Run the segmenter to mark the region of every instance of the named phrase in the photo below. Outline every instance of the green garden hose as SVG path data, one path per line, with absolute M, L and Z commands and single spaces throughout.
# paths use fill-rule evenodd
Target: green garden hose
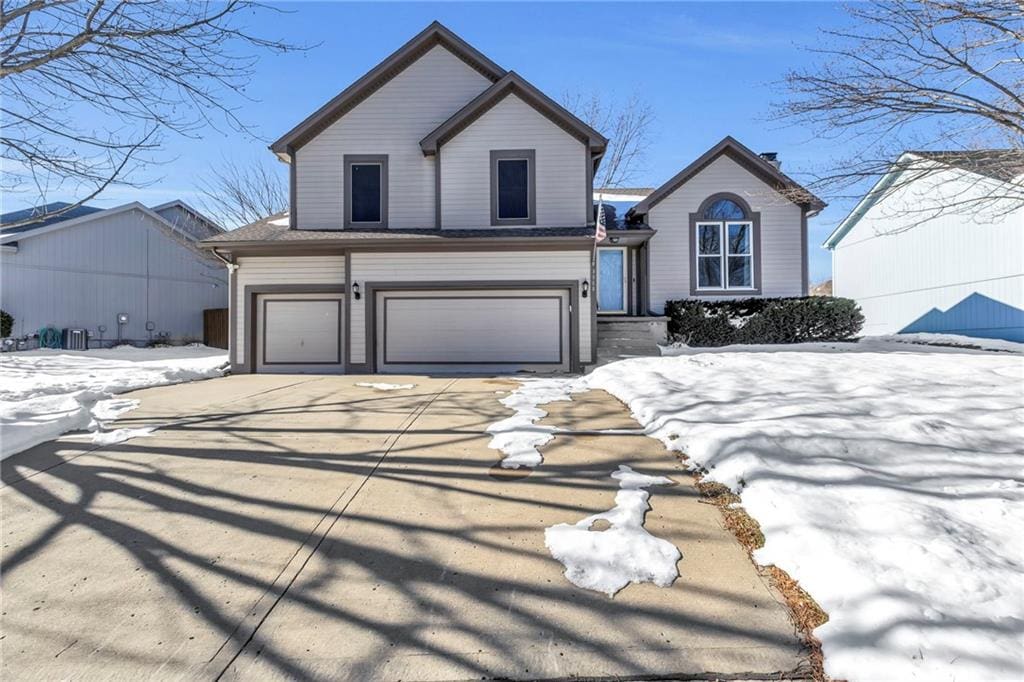
M 44 348 L 60 349 L 62 344 L 61 333 L 53 326 L 41 328 L 38 333 L 39 347 Z

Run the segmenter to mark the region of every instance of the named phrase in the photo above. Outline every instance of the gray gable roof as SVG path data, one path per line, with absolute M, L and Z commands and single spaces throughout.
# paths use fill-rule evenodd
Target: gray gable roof
M 730 136 L 726 137 L 681 171 L 655 190 L 644 200 L 638 203 L 627 215 L 643 215 L 720 156 L 725 155 L 735 161 L 792 202 L 801 205 L 805 205 L 813 213 L 819 212 L 826 206 L 825 202 L 803 187 L 776 167 Z
M 332 99 L 290 131 L 270 145 L 270 149 L 280 155 L 289 153 L 305 144 L 328 126 L 368 97 L 436 45 L 443 46 L 492 81 L 499 81 L 507 72 L 439 22 L 434 21 L 425 29 Z
M 58 212 L 74 204 L 67 202 L 52 202 L 41 206 L 9 212 L 0 215 L 0 232 L 6 235 L 22 233 L 64 221 L 84 216 L 104 210 L 102 208 L 84 205 L 79 205 L 42 220 L 10 227 L 6 225 L 22 222 L 35 216 Z

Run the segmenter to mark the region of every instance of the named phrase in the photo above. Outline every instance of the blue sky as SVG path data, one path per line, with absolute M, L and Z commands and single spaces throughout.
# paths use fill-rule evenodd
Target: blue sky
M 262 57 L 246 94 L 257 101 L 244 105 L 243 118 L 255 127 L 261 141 L 241 134 L 209 130 L 199 139 L 168 137 L 163 163 L 147 172 L 153 184 L 140 190 L 116 189 L 94 204 L 114 205 L 135 197 L 150 205 L 178 197 L 196 203 L 196 179 L 224 156 L 244 162 L 270 153 L 265 147 L 435 19 L 440 20 L 503 67 L 513 69 L 558 100 L 566 91 L 600 91 L 623 97 L 639 92 L 654 108 L 653 146 L 636 184 L 657 186 L 729 133 L 756 151 L 777 151 L 785 171 L 800 180 L 801 171 L 823 166 L 845 151 L 811 137 L 807 131 L 784 127 L 769 120 L 770 104 L 785 95 L 779 84 L 787 69 L 807 64 L 812 57 L 800 47 L 815 43 L 817 27 L 842 25 L 844 17 L 839 3 L 472 3 L 361 4 L 325 2 L 284 4 L 285 13 L 257 16 L 250 26 L 262 35 L 321 45 L 307 52 Z M 837 202 L 811 222 L 811 276 L 813 283 L 830 276 L 829 254 L 817 247 L 848 210 L 848 202 Z

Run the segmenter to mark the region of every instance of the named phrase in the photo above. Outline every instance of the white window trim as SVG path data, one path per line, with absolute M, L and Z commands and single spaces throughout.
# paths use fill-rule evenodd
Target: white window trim
M 628 302 L 627 274 L 628 270 L 627 256 L 628 256 L 626 247 L 599 247 L 598 252 L 597 275 L 597 296 L 595 299 L 595 305 L 599 303 L 600 299 L 601 274 L 600 261 L 600 253 L 606 251 L 620 251 L 622 255 L 622 274 L 621 279 L 623 308 L 615 310 L 606 310 L 598 308 L 597 314 L 621 314 L 627 312 Z
M 496 159 L 496 167 L 499 171 L 495 180 L 498 193 L 496 210 L 498 220 L 529 220 L 533 217 L 530 214 L 530 195 L 531 189 L 529 181 L 530 173 L 530 159 L 525 156 L 520 157 L 504 157 Z M 501 215 L 501 205 L 500 198 L 501 194 L 500 173 L 500 166 L 502 162 L 509 162 L 512 161 L 522 161 L 526 162 L 526 175 L 527 179 L 526 188 L 526 216 L 510 216 L 506 217 Z
M 755 284 L 756 280 L 753 237 L 754 228 L 753 221 L 746 219 L 738 220 L 699 220 L 695 222 L 693 237 L 695 246 L 694 251 L 695 261 L 692 265 L 695 269 L 696 291 L 713 291 L 718 292 L 725 291 L 752 292 L 757 290 Z M 751 267 L 751 286 L 729 286 L 728 261 L 728 256 L 742 256 L 750 259 Z M 748 252 L 742 253 L 729 253 L 727 235 L 727 225 L 744 225 L 749 229 Z M 700 259 L 718 257 L 720 264 L 720 281 L 718 286 L 701 286 L 700 281 L 700 271 L 699 267 Z M 719 231 L 719 254 L 700 254 L 699 234 L 701 226 L 716 226 Z

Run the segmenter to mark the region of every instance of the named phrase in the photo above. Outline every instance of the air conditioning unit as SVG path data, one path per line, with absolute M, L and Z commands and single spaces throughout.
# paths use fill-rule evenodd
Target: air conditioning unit
M 62 348 L 69 350 L 88 350 L 88 334 L 86 329 L 78 329 L 66 328 L 62 330 Z

